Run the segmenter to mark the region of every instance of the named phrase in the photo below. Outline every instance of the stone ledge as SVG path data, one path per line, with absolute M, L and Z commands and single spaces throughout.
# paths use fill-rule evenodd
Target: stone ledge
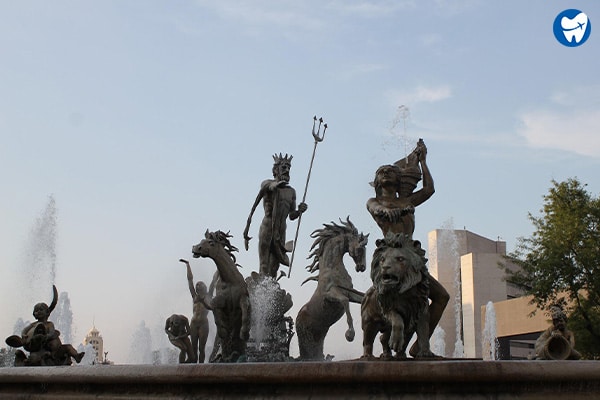
M 137 365 L 0 368 L 0 399 L 73 399 L 77 398 L 118 399 L 166 398 L 173 399 L 274 399 L 389 398 L 418 399 L 441 398 L 548 399 L 561 397 L 570 399 L 587 398 L 600 392 L 600 361 L 483 361 L 461 360 L 425 361 L 408 360 L 392 362 L 374 362 L 360 361 L 183 365 L 165 366 Z

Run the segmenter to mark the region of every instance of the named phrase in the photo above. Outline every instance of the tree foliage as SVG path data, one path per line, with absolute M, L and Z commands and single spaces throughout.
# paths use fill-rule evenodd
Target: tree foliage
M 521 287 L 529 294 L 533 296 L 533 301 L 539 308 L 546 309 L 553 304 L 562 304 L 571 316 L 569 326 L 583 331 L 586 340 L 594 351 L 587 354 L 600 354 L 600 198 L 593 197 L 575 177 L 563 182 L 552 181 L 552 186 L 545 197 L 539 218 L 529 213 L 529 218 L 536 229 L 530 238 L 519 238 L 516 250 L 506 257 L 520 268 L 513 270 L 506 270 L 508 281 Z

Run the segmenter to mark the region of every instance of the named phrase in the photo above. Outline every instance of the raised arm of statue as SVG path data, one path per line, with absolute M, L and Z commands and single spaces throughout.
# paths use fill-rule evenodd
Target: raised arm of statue
M 58 293 L 57 289 L 55 285 L 53 285 L 53 299 L 48 309 L 48 318 L 56 306 L 58 301 Z
M 435 191 L 434 182 L 430 171 L 428 166 L 426 162 L 426 147 L 425 151 L 419 155 L 419 160 L 421 168 L 423 175 L 423 185 L 421 189 L 414 193 L 411 197 L 411 202 L 415 207 L 423 203 L 427 200 L 433 195 Z
M 187 275 L 188 287 L 191 295 L 194 300 L 195 302 L 196 300 L 197 294 L 194 285 L 193 280 L 193 276 L 190 265 L 188 261 L 184 259 L 180 259 L 179 261 L 185 264 L 187 269 Z
M 408 199 L 413 206 L 418 206 L 426 201 L 433 195 L 435 190 L 432 176 L 426 161 L 427 152 L 427 148 L 423 140 L 419 139 L 416 147 L 408 156 L 403 159 L 399 160 L 394 163 L 401 171 L 400 180 L 400 196 Z M 417 184 L 422 178 L 423 182 L 422 187 L 419 191 L 415 191 Z

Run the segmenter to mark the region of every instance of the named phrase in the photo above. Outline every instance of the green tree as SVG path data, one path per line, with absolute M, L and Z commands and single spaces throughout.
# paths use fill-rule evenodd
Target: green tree
M 511 270 L 506 269 L 508 281 L 521 287 L 528 294 L 533 296 L 533 301 L 540 309 L 546 309 L 553 304 L 562 304 L 569 316 L 569 328 L 573 330 L 577 340 L 576 347 L 586 358 L 600 357 L 600 198 L 594 198 L 575 177 L 563 182 L 553 181 L 549 193 L 545 195 L 540 218 L 529 213 L 529 218 L 536 229 L 530 238 L 519 238 L 516 250 L 505 257 L 520 268 Z

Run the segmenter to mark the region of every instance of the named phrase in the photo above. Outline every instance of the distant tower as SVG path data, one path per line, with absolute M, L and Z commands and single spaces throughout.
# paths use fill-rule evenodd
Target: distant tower
M 103 339 L 96 327 L 94 326 L 88 333 L 84 339 L 83 342 L 84 345 L 90 344 L 94 349 L 96 357 L 96 363 L 103 363 L 104 359 L 103 358 L 104 356 Z

